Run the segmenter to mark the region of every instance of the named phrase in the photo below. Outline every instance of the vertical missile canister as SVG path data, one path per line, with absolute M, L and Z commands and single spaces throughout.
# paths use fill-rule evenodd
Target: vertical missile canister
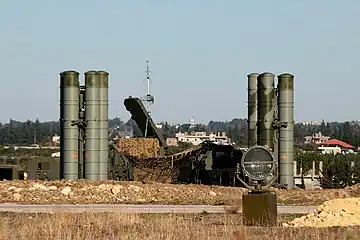
M 287 127 L 279 129 L 279 145 L 278 149 L 279 165 L 279 181 L 281 185 L 286 185 L 290 189 L 294 187 L 294 174 L 293 170 L 294 158 L 294 76 L 290 74 L 286 73 L 278 76 L 278 104 L 279 118 L 280 122 L 287 123 Z
M 84 137 L 85 133 L 84 128 L 79 128 L 79 170 L 78 168 L 79 175 L 79 179 L 83 179 L 84 177 L 84 148 L 85 150 L 84 141 Z M 80 92 L 79 99 L 80 103 L 79 110 L 79 118 L 82 122 L 84 119 L 85 111 L 82 110 L 84 110 L 85 102 L 85 86 L 80 86 Z
M 252 73 L 247 76 L 248 78 L 248 148 L 250 148 L 256 145 L 257 143 L 257 77 L 260 75 L 257 73 Z
M 72 121 L 76 121 L 79 120 L 79 93 L 80 89 L 79 82 L 79 73 L 75 71 L 67 71 L 60 73 L 60 143 L 60 178 L 68 180 L 74 180 L 78 179 L 78 142 L 79 134 L 77 125 L 72 125 Z
M 99 94 L 100 99 L 99 100 L 100 112 L 99 117 L 100 115 L 99 134 L 100 138 L 99 139 L 100 143 L 99 144 L 100 148 L 99 169 L 99 180 L 108 180 L 108 163 L 109 147 L 109 143 L 108 120 L 108 73 L 104 71 L 98 71 L 99 83 L 100 87 L 99 88 L 100 93 Z
M 275 96 L 274 87 L 274 79 L 275 75 L 271 73 L 263 73 L 258 76 L 257 86 L 258 92 L 257 100 L 258 98 L 258 110 L 257 141 L 258 145 L 263 146 L 267 148 L 272 151 L 274 151 L 274 130 L 273 126 L 274 118 L 274 100 Z
M 87 126 L 85 132 L 85 156 L 84 165 L 85 175 L 85 179 L 92 180 L 98 180 L 99 178 L 99 139 L 99 118 L 100 120 L 99 95 L 100 93 L 99 88 L 100 82 L 96 71 L 89 71 L 85 73 L 85 121 L 87 122 Z

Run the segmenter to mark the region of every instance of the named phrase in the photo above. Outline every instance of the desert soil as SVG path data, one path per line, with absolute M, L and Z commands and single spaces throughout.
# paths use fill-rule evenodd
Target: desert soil
M 360 226 L 360 198 L 349 198 L 345 199 L 336 199 L 325 202 L 321 205 L 314 212 L 296 219 L 288 223 L 284 223 L 283 226 L 304 227 L 320 227 L 322 228 L 326 227 L 353 226 Z
M 0 203 L 49 204 L 65 203 L 70 204 L 105 203 L 159 204 L 209 204 L 216 205 L 233 204 L 240 201 L 242 195 L 248 191 L 242 188 L 214 186 L 194 185 L 193 184 L 185 185 L 166 184 L 153 182 L 117 182 L 113 181 L 99 182 L 94 182 L 86 180 L 72 181 L 24 181 L 18 180 L 14 181 L 0 181 Z M 278 196 L 278 203 L 289 205 L 319 205 L 328 200 L 335 199 L 353 197 L 360 197 L 360 184 L 349 188 L 328 190 L 304 190 L 300 189 L 288 190 L 282 190 L 274 189 Z

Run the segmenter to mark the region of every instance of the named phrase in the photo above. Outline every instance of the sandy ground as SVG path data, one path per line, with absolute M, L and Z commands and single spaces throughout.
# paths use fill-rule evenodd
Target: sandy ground
M 304 216 L 297 218 L 292 221 L 288 223 L 284 223 L 283 226 L 304 227 L 321 227 L 319 228 L 331 227 L 360 226 L 360 198 L 348 198 L 346 199 L 336 199 L 325 202 L 321 205 L 314 212 Z
M 206 204 L 217 205 L 232 204 L 241 201 L 241 196 L 248 191 L 242 188 L 196 185 L 184 185 L 166 184 L 151 182 L 144 183 L 140 182 L 117 182 L 113 181 L 99 182 L 94 182 L 86 180 L 72 181 L 0 181 L 0 203 L 10 202 L 14 203 L 47 204 L 66 203 L 70 204 L 83 203 L 117 203 L 148 204 Z M 289 205 L 319 205 L 328 200 L 351 197 L 360 197 L 360 186 L 354 186 L 349 188 L 332 190 L 304 190 L 300 189 L 292 190 L 275 190 L 278 196 L 278 203 Z

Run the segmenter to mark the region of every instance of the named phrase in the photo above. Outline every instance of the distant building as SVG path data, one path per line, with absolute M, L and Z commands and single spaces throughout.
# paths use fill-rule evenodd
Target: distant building
M 118 130 L 117 129 L 115 139 L 120 138 L 130 138 L 134 137 L 134 130 L 132 126 L 125 126 L 123 130 L 122 131 Z
M 322 135 L 322 133 L 320 132 L 318 133 L 316 133 L 311 136 L 306 136 L 305 139 L 304 143 L 307 144 L 315 143 L 316 144 L 320 144 L 326 142 L 331 138 L 330 136 L 326 136 Z
M 60 156 L 60 152 L 56 152 L 54 153 L 53 154 L 52 152 L 51 157 L 55 157 L 59 158 Z
M 179 142 L 184 142 L 191 143 L 194 145 L 198 145 L 207 140 L 210 141 L 221 144 L 227 144 L 231 143 L 231 139 L 227 136 L 225 132 L 211 133 L 208 136 L 206 132 L 191 132 L 190 134 L 186 132 L 184 133 L 180 132 L 175 134 L 175 136 Z
M 304 125 L 317 126 L 319 126 L 323 123 L 322 122 L 316 121 L 305 121 L 301 123 Z
M 177 138 L 167 138 L 166 141 L 166 145 L 169 146 L 178 146 L 178 142 Z
M 10 146 L 4 146 L 4 150 L 5 149 L 13 148 L 14 150 L 23 149 L 33 150 L 42 149 L 59 149 L 59 147 L 55 146 L 47 146 L 39 147 L 41 146 L 37 144 L 33 144 L 29 146 L 14 146 L 16 145 Z
M 60 142 L 60 136 L 56 135 L 55 134 L 52 138 L 52 142 L 56 144 L 59 144 Z
M 332 139 L 325 142 L 319 144 L 318 150 L 321 151 L 322 154 L 339 154 L 337 153 L 343 154 L 354 153 L 354 149 L 356 149 L 351 145 L 345 142 L 341 141 L 337 139 Z

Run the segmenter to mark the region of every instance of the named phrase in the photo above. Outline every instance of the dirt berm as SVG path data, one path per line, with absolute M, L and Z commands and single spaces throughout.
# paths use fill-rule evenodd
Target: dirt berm
M 122 181 L 120 182 L 110 181 L 102 182 L 98 181 L 94 182 L 86 180 L 70 181 L 25 181 L 18 180 L 14 181 L 0 181 L 0 203 L 11 202 L 37 204 L 74 203 L 126 203 L 149 204 L 212 204 L 214 205 L 233 204 L 240 201 L 242 195 L 248 191 L 244 188 L 232 187 L 208 186 L 191 184 L 187 185 L 166 184 L 151 182 L 144 183 L 135 181 L 129 182 Z M 354 186 L 349 188 L 334 190 L 303 190 L 299 189 L 289 190 L 281 190 L 273 189 L 277 194 L 279 204 L 296 205 L 319 205 L 327 200 L 339 198 L 356 197 L 360 197 L 360 186 Z
M 336 199 L 328 201 L 319 206 L 319 208 L 312 213 L 295 219 L 289 223 L 283 225 L 283 226 L 304 227 L 323 227 L 346 226 L 355 226 L 360 225 L 360 198 L 349 198 L 345 199 Z

